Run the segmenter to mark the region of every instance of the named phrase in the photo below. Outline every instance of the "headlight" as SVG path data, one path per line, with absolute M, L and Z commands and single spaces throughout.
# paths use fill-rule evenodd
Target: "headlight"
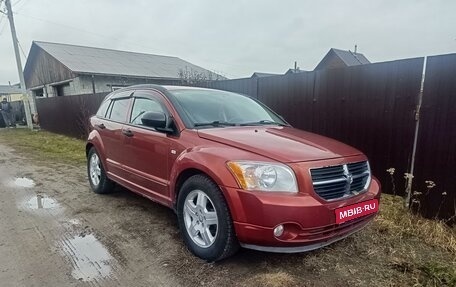
M 298 192 L 296 179 L 293 171 L 286 165 L 278 163 L 259 162 L 241 161 L 229 161 L 227 165 L 241 187 L 246 190 L 255 190 L 279 192 Z

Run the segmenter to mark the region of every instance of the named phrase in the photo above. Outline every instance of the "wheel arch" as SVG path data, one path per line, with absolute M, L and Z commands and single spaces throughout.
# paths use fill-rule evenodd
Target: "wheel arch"
M 207 177 L 219 186 L 219 184 L 208 174 L 201 169 L 199 168 L 194 167 L 190 167 L 183 170 L 178 174 L 176 179 L 174 183 L 172 198 L 173 202 L 173 208 L 176 212 L 177 208 L 177 201 L 181 187 L 185 182 L 187 180 L 191 177 L 199 174 L 203 175 Z
M 93 146 L 94 148 L 94 144 L 90 142 L 86 143 L 85 151 L 86 157 L 87 159 L 90 150 Z

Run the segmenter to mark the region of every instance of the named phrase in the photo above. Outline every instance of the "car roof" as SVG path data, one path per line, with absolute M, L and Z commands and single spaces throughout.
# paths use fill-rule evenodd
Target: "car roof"
M 122 88 L 111 93 L 107 95 L 103 101 L 116 99 L 124 97 L 123 92 L 140 89 L 147 90 L 147 89 L 158 90 L 168 98 L 172 97 L 172 91 L 184 90 L 215 91 L 219 91 L 221 90 L 207 88 L 188 86 L 163 85 L 151 84 L 142 84 L 138 85 L 134 85 Z M 227 92 L 226 90 L 221 92 Z
M 120 93 L 127 91 L 139 89 L 153 89 L 162 92 L 168 99 L 171 93 L 169 92 L 180 90 L 189 90 L 212 91 L 219 91 L 221 90 L 200 87 L 188 86 L 165 85 L 149 84 L 141 84 L 139 85 L 134 85 L 122 88 L 111 93 L 106 96 L 105 100 L 118 98 Z M 226 91 L 221 91 L 224 92 L 228 92 Z
M 186 90 L 190 89 L 195 90 L 215 90 L 213 89 L 205 88 L 201 87 L 185 86 L 167 85 L 147 84 L 141 84 L 139 85 L 135 85 L 129 86 L 119 90 L 138 89 L 154 89 L 162 91 L 164 90 L 168 91 L 177 90 L 187 89 Z

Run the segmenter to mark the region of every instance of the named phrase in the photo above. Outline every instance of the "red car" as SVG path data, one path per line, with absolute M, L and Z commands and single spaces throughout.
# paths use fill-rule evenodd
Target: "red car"
M 273 252 L 301 252 L 320 248 L 346 237 L 364 227 L 377 214 L 380 195 L 380 183 L 372 176 L 367 158 L 359 151 L 335 140 L 293 128 L 281 117 L 257 100 L 235 93 L 201 88 L 146 85 L 139 85 L 115 91 L 106 97 L 95 116 L 90 119 L 92 130 L 87 141 L 88 173 L 91 187 L 95 193 L 110 193 L 116 183 L 176 211 L 182 236 L 187 247 L 197 256 L 209 261 L 218 261 L 233 254 L 241 247 Z

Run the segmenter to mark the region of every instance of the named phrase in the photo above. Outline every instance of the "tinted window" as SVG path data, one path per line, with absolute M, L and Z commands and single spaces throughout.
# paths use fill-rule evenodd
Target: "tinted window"
M 113 100 L 110 116 L 109 118 L 114 121 L 125 122 L 127 115 L 129 104 L 129 100 L 131 99 L 120 99 L 116 100 Z
M 96 114 L 99 117 L 104 118 L 106 115 L 107 110 L 111 101 L 107 100 L 109 101 L 104 101 L 99 108 Z
M 134 103 L 131 116 L 130 123 L 138 125 L 142 125 L 141 119 L 143 114 L 147 112 L 165 112 L 158 100 L 152 99 L 140 98 L 136 98 L 134 102 Z

